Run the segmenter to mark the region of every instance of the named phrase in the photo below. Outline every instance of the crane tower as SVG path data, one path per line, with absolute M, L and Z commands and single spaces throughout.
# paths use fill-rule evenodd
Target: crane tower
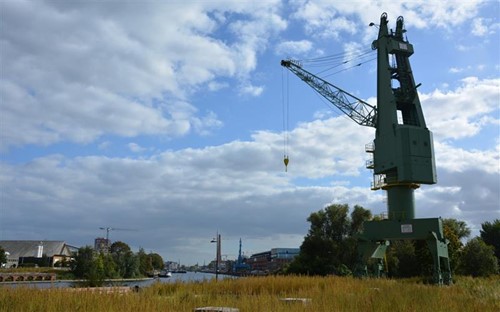
M 426 240 L 434 260 L 433 277 L 436 284 L 451 284 L 451 276 L 448 253 L 448 243 L 443 234 L 442 220 L 438 218 L 415 219 L 415 208 L 414 191 L 422 184 L 433 184 L 437 183 L 433 146 L 432 132 L 427 128 L 418 95 L 409 60 L 414 51 L 413 47 L 403 35 L 405 33 L 403 16 L 398 17 L 395 32 L 388 29 L 387 13 L 382 13 L 380 20 L 378 37 L 372 44 L 372 49 L 377 50 L 377 106 L 371 105 L 302 68 L 300 62 L 293 60 L 282 60 L 281 65 L 288 69 L 358 124 L 376 128 L 375 141 L 366 145 L 365 150 L 374 156 L 372 160 L 367 161 L 367 168 L 373 169 L 372 190 L 383 190 L 387 192 L 387 218 L 379 221 L 369 221 L 364 223 L 362 232 L 358 237 L 358 249 L 359 261 L 355 273 L 359 276 L 367 276 L 368 272 L 366 264 L 369 258 L 376 258 L 381 263 L 390 240 Z

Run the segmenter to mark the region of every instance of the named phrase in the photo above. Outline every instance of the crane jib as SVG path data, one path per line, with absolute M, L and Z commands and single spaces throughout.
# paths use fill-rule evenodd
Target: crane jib
M 371 105 L 351 94 L 345 91 L 323 79 L 313 74 L 302 68 L 300 62 L 296 60 L 287 59 L 281 61 L 281 66 L 285 67 L 310 86 L 317 92 L 354 121 L 360 125 L 365 126 L 376 127 L 376 107 Z

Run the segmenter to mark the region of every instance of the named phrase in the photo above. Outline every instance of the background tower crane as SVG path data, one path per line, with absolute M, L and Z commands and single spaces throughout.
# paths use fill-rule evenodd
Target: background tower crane
M 242 271 L 250 270 L 250 265 L 244 262 L 244 258 L 242 252 L 242 241 L 240 237 L 239 244 L 239 250 L 238 257 L 237 261 L 234 266 L 234 272 L 237 273 L 241 272 Z
M 107 231 L 106 232 L 106 241 L 105 252 L 108 253 L 111 245 L 110 243 L 109 236 L 110 231 L 135 231 L 132 229 L 117 228 L 107 227 L 99 227 L 99 229 Z
M 414 190 L 422 184 L 433 184 L 437 182 L 434 158 L 432 134 L 426 126 L 409 60 L 414 51 L 413 46 L 402 36 L 405 32 L 403 17 L 398 17 L 395 32 L 388 30 L 387 14 L 383 13 L 380 19 L 378 38 L 372 44 L 372 49 L 377 50 L 377 107 L 369 104 L 302 68 L 300 62 L 292 60 L 282 60 L 281 65 L 287 68 L 359 125 L 374 127 L 376 131 L 375 140 L 366 146 L 366 151 L 373 154 L 373 160 L 367 161 L 367 168 L 374 170 L 373 190 L 383 189 L 387 192 L 387 220 L 364 222 L 363 233 L 358 236 L 358 245 L 359 263 L 355 273 L 360 276 L 368 275 L 366 263 L 369 258 L 377 258 L 381 264 L 390 240 L 410 239 L 415 240 L 426 240 L 434 261 L 433 279 L 436 284 L 451 284 L 451 275 L 449 263 L 447 242 L 443 234 L 442 222 L 440 218 L 415 219 Z

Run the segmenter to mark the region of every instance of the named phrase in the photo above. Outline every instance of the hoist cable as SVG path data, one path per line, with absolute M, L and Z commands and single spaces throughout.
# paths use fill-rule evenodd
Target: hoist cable
M 372 56 L 371 55 L 365 54 L 363 55 L 361 55 L 358 57 L 353 58 L 345 60 L 336 64 L 332 64 L 334 65 L 321 71 L 314 74 L 319 75 L 323 73 L 347 64 L 350 63 L 355 62 L 353 61 L 361 62 L 368 57 Z
M 288 70 L 286 76 L 286 86 L 285 88 L 284 68 L 282 68 L 282 96 L 283 132 L 283 152 L 284 154 L 283 159 L 285 166 L 285 171 L 287 171 L 287 167 L 289 162 L 288 153 L 288 147 L 289 141 L 288 143 L 289 127 L 289 75 Z
M 332 55 L 310 59 L 296 60 L 300 67 L 305 63 L 309 67 L 329 67 L 318 72 L 316 75 L 328 72 L 336 68 L 342 67 L 342 69 L 324 76 L 323 78 L 337 74 L 362 65 L 368 62 L 375 60 L 376 58 L 372 58 L 374 51 L 370 49 L 371 50 L 344 52 Z M 286 80 L 283 71 L 286 70 L 282 68 L 282 103 L 283 125 L 283 147 L 285 170 L 286 172 L 289 161 L 288 154 L 289 150 L 289 72 L 287 71 Z M 349 63 L 353 63 L 356 62 L 356 64 L 352 66 L 346 67 Z M 332 108 L 331 104 L 326 106 Z
M 284 70 L 286 70 L 282 68 L 282 107 L 283 129 L 283 150 L 284 156 L 286 156 L 288 151 L 288 117 L 289 119 L 288 112 L 289 108 L 288 81 L 288 73 L 287 71 L 286 81 L 284 75 Z
M 300 63 L 305 64 L 309 67 L 332 66 L 344 63 L 346 61 L 352 61 L 357 59 L 361 59 L 370 55 L 371 54 L 376 53 L 372 50 L 364 50 L 366 51 L 352 52 L 348 52 L 336 55 L 337 56 L 326 56 L 321 58 L 313 59 L 308 59 L 298 60 Z
M 340 59 L 344 58 L 351 55 L 351 56 L 367 54 L 368 53 L 373 52 L 373 50 L 369 49 L 365 49 L 367 50 L 357 51 L 341 52 L 321 57 L 307 59 L 303 59 L 300 61 L 306 63 L 313 62 L 323 62 L 331 60 Z
M 324 68 L 324 69 L 317 73 L 315 74 L 320 74 L 339 67 L 344 66 L 347 64 L 352 63 L 358 63 L 363 61 L 373 56 L 373 53 L 366 53 L 364 54 L 357 55 L 355 56 L 347 57 L 341 60 L 333 62 L 327 62 L 319 64 L 312 65 L 306 64 L 307 67 L 320 67 Z
M 285 117 L 285 97 L 284 78 L 284 70 L 282 67 L 281 84 L 281 89 L 282 109 L 282 121 L 283 141 L 283 153 L 285 154 L 286 141 L 285 136 L 285 130 L 286 126 Z
M 358 67 L 366 63 L 376 60 L 377 59 L 376 57 L 371 59 L 370 59 L 352 66 L 348 67 L 345 68 L 335 72 L 321 77 L 323 79 L 339 73 L 349 70 L 353 68 Z
M 286 81 L 286 134 L 285 132 L 286 138 L 286 148 L 285 153 L 286 151 L 286 156 L 288 159 L 289 143 L 289 73 L 287 70 Z

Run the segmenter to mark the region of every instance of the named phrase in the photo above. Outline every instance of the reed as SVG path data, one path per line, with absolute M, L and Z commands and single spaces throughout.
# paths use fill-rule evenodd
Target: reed
M 413 280 L 402 280 L 374 279 L 362 280 L 346 277 L 312 277 L 290 276 L 271 276 L 210 281 L 183 283 L 157 283 L 138 292 L 120 293 L 77 292 L 66 289 L 50 289 L 42 290 L 30 288 L 16 288 L 0 287 L 0 311 L 180 311 L 193 311 L 196 307 L 211 306 L 221 306 L 237 308 L 241 311 L 401 311 L 500 311 L 500 276 L 487 279 L 459 278 L 454 285 L 441 287 L 419 283 Z M 305 305 L 302 301 L 286 302 L 279 299 L 291 297 L 311 299 Z

